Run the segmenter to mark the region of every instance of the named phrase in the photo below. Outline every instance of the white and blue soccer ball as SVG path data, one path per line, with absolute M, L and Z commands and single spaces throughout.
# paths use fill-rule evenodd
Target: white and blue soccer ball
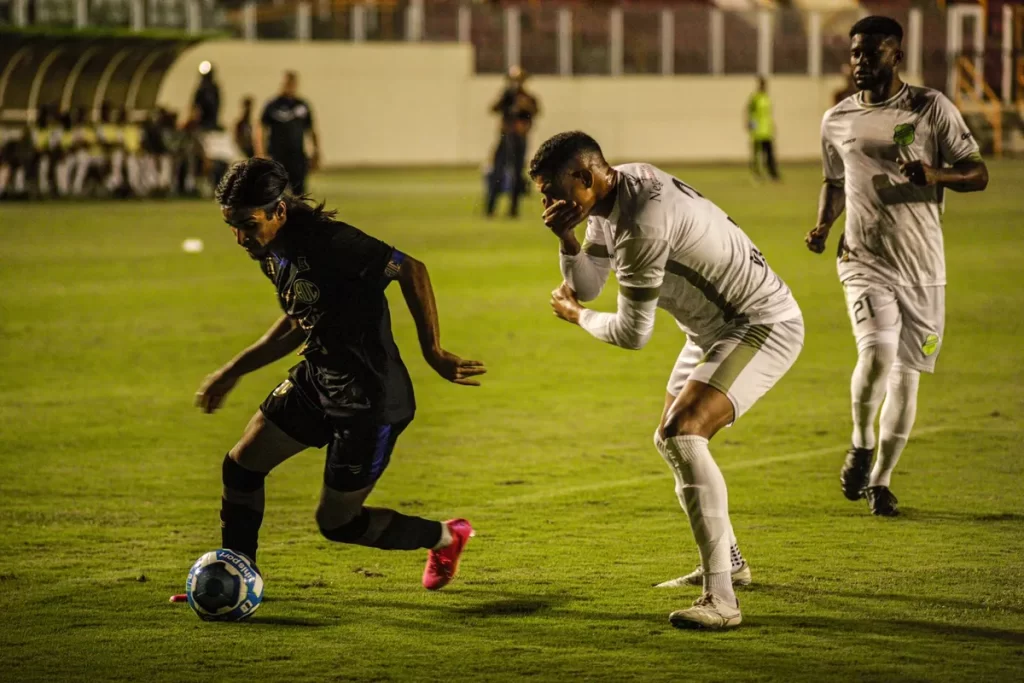
M 262 603 L 264 585 L 262 577 L 246 556 L 228 549 L 218 549 L 205 554 L 196 561 L 189 572 L 186 584 L 187 603 L 201 619 L 213 621 L 239 621 L 251 616 Z

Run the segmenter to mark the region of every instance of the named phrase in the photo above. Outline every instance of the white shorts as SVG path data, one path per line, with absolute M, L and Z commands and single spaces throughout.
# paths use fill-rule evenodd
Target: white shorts
M 848 310 L 859 353 L 870 346 L 890 344 L 898 345 L 897 358 L 904 366 L 923 372 L 933 373 L 943 339 L 945 286 L 908 287 L 887 285 L 862 277 L 854 277 L 843 282 Z
M 776 323 L 737 326 L 714 342 L 706 350 L 688 340 L 678 358 L 669 379 L 667 393 L 677 397 L 687 381 L 692 380 L 708 384 L 727 395 L 734 407 L 734 421 L 751 408 L 792 366 L 802 350 L 804 337 L 802 316 Z

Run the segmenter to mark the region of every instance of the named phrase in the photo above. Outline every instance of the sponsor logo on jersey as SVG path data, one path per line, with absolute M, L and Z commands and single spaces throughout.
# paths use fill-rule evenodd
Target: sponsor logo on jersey
M 297 279 L 292 286 L 292 290 L 296 298 L 302 303 L 309 305 L 318 301 L 320 294 L 318 287 L 313 283 L 307 280 Z
M 856 142 L 857 138 L 854 137 L 846 140 L 841 143 L 843 146 Z
M 296 261 L 296 265 L 298 272 L 305 272 L 311 269 L 305 257 L 298 257 Z
M 928 334 L 922 346 L 922 351 L 927 356 L 933 355 L 937 350 L 939 342 L 939 337 L 934 334 Z
M 895 125 L 893 136 L 893 140 L 897 145 L 904 146 L 910 146 L 915 140 L 915 124 L 907 123 Z
M 972 137 L 972 132 L 968 131 L 961 134 L 960 138 L 962 141 L 966 141 Z
M 286 395 L 293 387 L 293 383 L 288 379 L 286 379 L 276 387 L 273 393 L 274 396 L 279 397 Z

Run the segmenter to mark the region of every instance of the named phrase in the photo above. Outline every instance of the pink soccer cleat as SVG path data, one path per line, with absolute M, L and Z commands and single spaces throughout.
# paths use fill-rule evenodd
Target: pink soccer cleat
M 449 584 L 455 577 L 458 571 L 460 557 L 470 537 L 474 536 L 474 531 L 470 523 L 464 519 L 454 519 L 443 523 L 448 527 L 452 540 L 451 544 L 439 550 L 430 550 L 423 576 L 422 582 L 424 587 L 429 590 L 438 590 Z

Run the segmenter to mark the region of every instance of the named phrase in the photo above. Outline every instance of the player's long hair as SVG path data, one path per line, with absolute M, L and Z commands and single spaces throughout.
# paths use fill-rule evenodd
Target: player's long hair
M 231 210 L 263 208 L 267 212 L 272 211 L 278 202 L 282 200 L 286 202 L 289 221 L 294 218 L 300 221 L 329 221 L 334 219 L 337 212 L 333 210 L 326 210 L 324 201 L 318 204 L 307 194 L 299 196 L 292 195 L 288 189 L 289 178 L 282 164 L 272 160 L 261 158 L 251 158 L 233 165 L 221 180 L 215 194 L 218 203 Z

